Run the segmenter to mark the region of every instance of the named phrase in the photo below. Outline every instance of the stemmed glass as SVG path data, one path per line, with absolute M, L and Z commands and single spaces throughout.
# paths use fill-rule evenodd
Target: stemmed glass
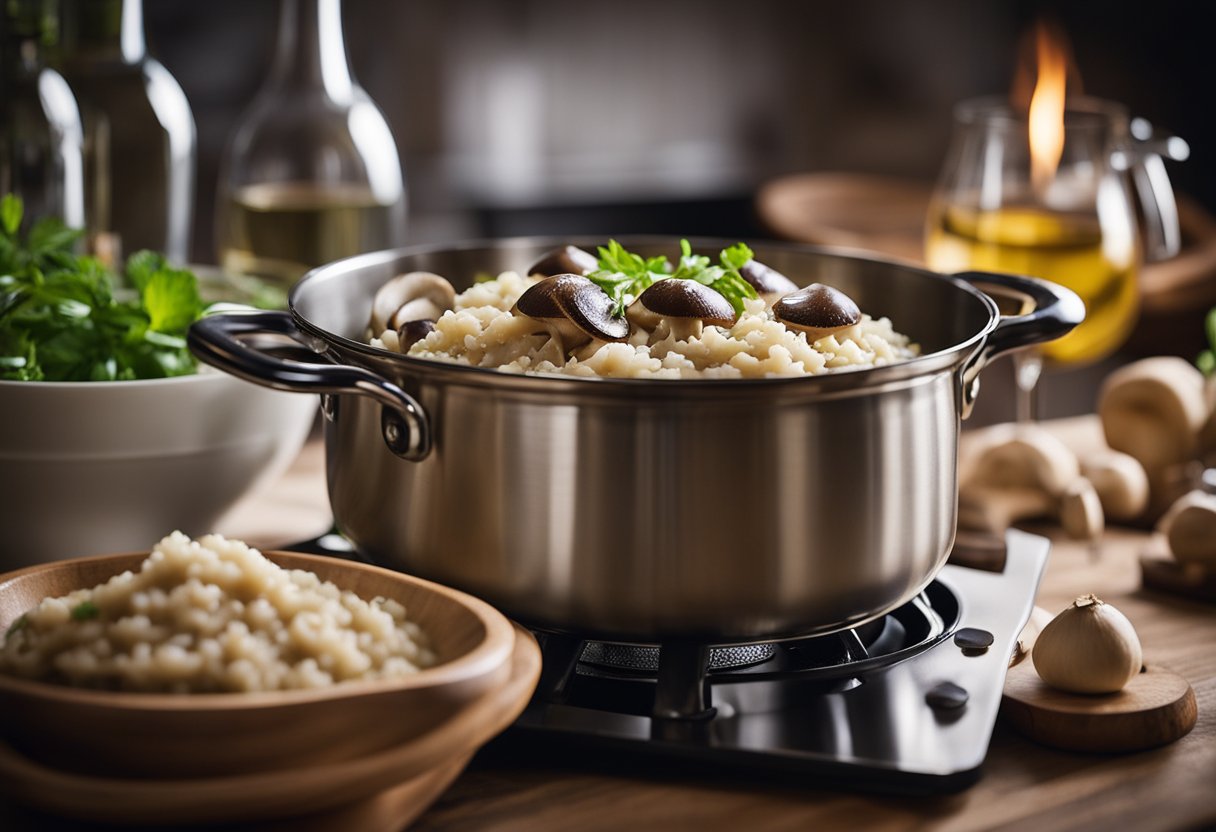
M 1146 158 L 1162 162 L 1151 145 L 1136 145 L 1126 111 L 1113 103 L 1091 99 L 1070 100 L 1066 109 L 1061 94 L 1058 108 L 1045 119 L 1032 107 L 1028 114 L 1001 101 L 985 99 L 965 102 L 957 107 L 952 143 L 928 213 L 925 256 L 929 267 L 942 272 L 977 270 L 1017 273 L 1045 278 L 1069 287 L 1086 302 L 1087 319 L 1066 337 L 1014 356 L 1019 421 L 1033 420 L 1037 412 L 1035 393 L 1045 358 L 1051 364 L 1074 365 L 1097 361 L 1119 348 L 1135 324 L 1138 308 L 1137 276 L 1143 251 L 1131 189 L 1136 186 L 1143 203 L 1146 239 L 1152 252 L 1165 256 L 1178 246 L 1177 217 L 1167 180 L 1141 175 Z

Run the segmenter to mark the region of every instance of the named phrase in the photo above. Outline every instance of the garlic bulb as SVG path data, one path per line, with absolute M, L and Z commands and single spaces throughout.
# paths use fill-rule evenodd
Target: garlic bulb
M 1114 607 L 1090 594 L 1078 598 L 1044 627 L 1034 644 L 1032 658 L 1037 674 L 1050 686 L 1069 692 L 1097 694 L 1118 692 L 1141 671 L 1142 651 L 1138 637 L 1130 621 Z

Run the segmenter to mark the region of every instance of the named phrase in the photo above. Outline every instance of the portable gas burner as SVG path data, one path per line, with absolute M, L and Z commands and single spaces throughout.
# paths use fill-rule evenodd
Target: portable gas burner
M 879 619 L 836 634 L 780 642 L 721 647 L 682 643 L 647 646 L 588 641 L 571 634 L 538 633 L 544 656 L 543 674 L 531 703 L 502 740 L 521 741 L 559 755 L 577 746 L 721 765 L 735 769 L 784 771 L 857 790 L 908 793 L 952 792 L 966 788 L 978 779 L 998 712 L 1008 664 L 1018 636 L 1029 617 L 1050 546 L 1045 538 L 1010 530 L 1001 572 L 948 564 L 918 597 Z M 313 551 L 352 556 L 350 545 L 333 535 L 302 545 Z
M 1049 550 L 1047 539 L 1014 531 L 1009 533 L 1004 568 L 999 573 L 948 564 L 920 595 L 884 617 L 838 634 L 774 643 L 719 648 L 681 643 L 645 646 L 586 641 L 567 634 L 539 634 L 544 652 L 544 671 L 535 697 L 509 732 L 515 739 L 544 740 L 548 746 L 580 745 L 753 768 L 776 768 L 846 783 L 858 789 L 904 792 L 958 791 L 977 780 L 996 719 L 1008 664 L 1019 634 L 1028 619 Z

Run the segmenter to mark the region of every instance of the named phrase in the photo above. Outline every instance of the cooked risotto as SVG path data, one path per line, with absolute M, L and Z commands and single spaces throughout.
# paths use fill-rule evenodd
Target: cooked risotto
M 177 531 L 160 542 L 136 572 L 125 572 L 98 586 L 43 601 L 12 625 L 0 650 L 0 673 L 82 687 L 175 693 L 268 691 L 323 687 L 347 681 L 397 678 L 437 663 L 419 626 L 407 620 L 405 607 L 389 598 L 362 599 L 307 571 L 283 569 L 243 543 L 212 535 L 194 541 Z
M 536 333 L 536 321 L 510 311 L 523 293 L 541 279 L 507 272 L 456 295 L 454 307 L 437 318 L 432 331 L 407 349 L 410 356 L 492 368 L 515 373 L 550 373 L 590 377 L 673 379 L 686 378 L 749 378 L 804 375 L 883 365 L 913 358 L 920 351 L 885 318 L 875 320 L 863 314 L 858 324 L 814 340 L 776 320 L 764 299 L 744 300 L 744 311 L 730 328 L 706 325 L 700 334 L 681 340 L 659 328 L 651 331 L 635 326 L 624 343 L 596 341 L 566 357 L 555 339 Z M 397 331 L 386 329 L 371 344 L 393 351 L 401 351 Z

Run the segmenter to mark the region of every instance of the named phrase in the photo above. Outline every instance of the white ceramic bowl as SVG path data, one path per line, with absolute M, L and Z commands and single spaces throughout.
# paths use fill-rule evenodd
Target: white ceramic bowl
M 0 381 L 0 572 L 36 563 L 99 552 L 146 549 L 174 528 L 194 536 L 211 531 L 216 520 L 248 491 L 283 472 L 297 454 L 308 433 L 317 408 L 317 397 L 274 391 L 204 368 L 196 375 L 154 380 L 73 383 Z

